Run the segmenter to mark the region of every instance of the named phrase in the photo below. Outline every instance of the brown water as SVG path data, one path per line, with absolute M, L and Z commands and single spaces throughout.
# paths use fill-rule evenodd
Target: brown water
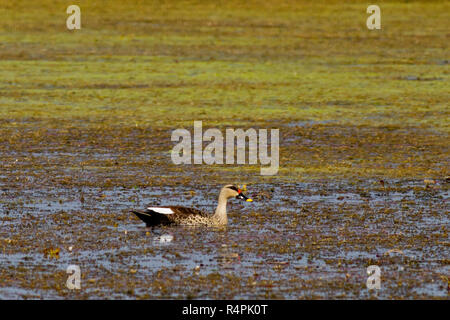
M 422 181 L 391 180 L 383 188 L 378 181 L 346 182 L 318 181 L 305 183 L 249 184 L 247 193 L 254 198 L 253 204 L 229 200 L 229 225 L 225 230 L 187 227 L 165 227 L 148 229 L 127 210 L 131 208 L 142 208 L 146 205 L 181 204 L 213 212 L 220 186 L 200 185 L 192 195 L 190 187 L 176 186 L 135 188 L 119 187 L 110 188 L 41 186 L 35 181 L 29 181 L 34 186 L 27 189 L 3 188 L 1 192 L 0 213 L 1 275 L 0 298 L 188 298 L 211 299 L 216 298 L 255 299 L 270 298 L 280 299 L 339 298 L 447 298 L 449 269 L 448 228 L 448 184 L 437 182 L 434 189 L 424 188 Z M 78 264 L 81 269 L 81 291 L 70 291 L 65 287 L 67 265 Z M 366 289 L 366 267 L 377 264 L 381 269 L 381 290 Z M 60 248 L 59 256 L 53 257 L 43 254 L 47 248 Z

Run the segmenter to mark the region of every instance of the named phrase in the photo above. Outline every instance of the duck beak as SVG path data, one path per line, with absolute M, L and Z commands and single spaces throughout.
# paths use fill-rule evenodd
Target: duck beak
M 237 199 L 241 199 L 247 201 L 245 202 L 250 202 L 254 201 L 252 199 L 247 197 L 241 192 L 242 193 L 239 193 L 236 197 Z

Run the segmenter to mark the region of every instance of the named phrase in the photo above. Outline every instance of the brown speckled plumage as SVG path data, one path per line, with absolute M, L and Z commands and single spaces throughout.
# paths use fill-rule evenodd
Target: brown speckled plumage
M 170 206 L 166 207 L 174 211 L 174 214 L 162 214 L 152 210 L 147 209 L 143 211 L 137 210 L 131 211 L 138 216 L 141 220 L 145 222 L 147 226 L 160 225 L 180 224 L 185 225 L 202 225 L 200 224 L 208 225 L 213 224 L 213 215 L 206 213 L 196 209 L 186 207 L 176 206 Z

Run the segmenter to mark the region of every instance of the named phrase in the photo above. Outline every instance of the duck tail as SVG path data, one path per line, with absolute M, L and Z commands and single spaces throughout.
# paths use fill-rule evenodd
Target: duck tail
M 133 213 L 136 215 L 142 215 L 151 216 L 151 214 L 149 212 L 141 210 L 131 210 L 128 212 Z
M 130 212 L 134 214 L 141 220 L 146 223 L 147 226 L 150 226 L 154 224 L 154 218 L 153 218 L 151 213 L 145 211 L 139 210 L 131 210 Z

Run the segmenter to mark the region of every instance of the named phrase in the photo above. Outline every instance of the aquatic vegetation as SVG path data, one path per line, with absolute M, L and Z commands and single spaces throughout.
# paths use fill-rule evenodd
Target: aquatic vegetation
M 228 1 L 219 3 L 204 1 L 78 1 L 83 14 L 82 30 L 68 32 L 64 25 L 65 7 L 48 0 L 31 3 L 16 0 L 0 7 L 0 298 L 138 298 L 226 299 L 405 298 L 447 298 L 449 273 L 448 224 L 449 161 L 448 26 L 450 7 L 447 1 L 382 1 L 383 27 L 379 33 L 365 29 L 365 8 L 359 4 L 335 1 Z M 280 128 L 280 169 L 276 176 L 260 176 L 259 165 L 174 165 L 170 159 L 172 129 L 191 128 L 194 120 L 202 120 L 204 128 Z M 217 230 L 164 227 L 147 231 L 128 209 L 163 204 L 192 206 L 208 210 L 216 201 L 217 188 L 230 182 L 242 185 L 255 200 L 250 207 L 234 202 L 229 209 L 230 226 Z M 382 269 L 382 290 L 374 292 L 366 290 L 366 267 L 375 264 Z M 81 266 L 81 290 L 66 289 L 66 267 L 72 263 Z

